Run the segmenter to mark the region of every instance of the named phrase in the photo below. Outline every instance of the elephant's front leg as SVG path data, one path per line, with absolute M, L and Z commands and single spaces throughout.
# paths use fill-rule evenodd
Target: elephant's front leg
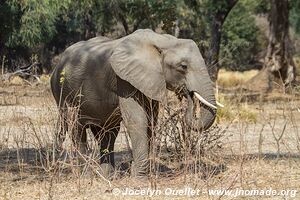
M 135 177 L 138 176 L 145 176 L 149 171 L 149 144 L 151 136 L 149 125 L 149 117 L 145 107 L 145 103 L 139 103 L 139 99 L 133 98 L 135 97 L 130 97 L 126 98 L 120 97 L 120 107 L 123 119 L 128 133 L 131 140 L 132 146 L 133 162 L 131 170 L 131 175 Z

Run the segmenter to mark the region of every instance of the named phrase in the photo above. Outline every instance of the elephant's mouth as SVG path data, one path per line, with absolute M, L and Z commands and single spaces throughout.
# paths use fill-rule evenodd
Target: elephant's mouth
M 178 87 L 175 89 L 175 93 L 180 101 L 183 97 L 187 98 L 189 102 L 189 99 L 193 100 L 194 95 L 198 100 L 199 100 L 201 104 L 205 105 L 210 108 L 215 109 L 217 109 L 217 107 L 201 96 L 198 92 L 194 91 L 189 91 L 186 86 L 180 86 L 182 87 Z M 218 102 L 216 102 L 217 105 L 221 107 L 223 107 L 223 105 Z
M 208 129 L 212 124 L 216 115 L 217 105 L 219 106 L 219 103 L 214 100 L 210 100 L 210 101 L 207 100 L 196 91 L 190 91 L 186 86 L 176 87 L 175 93 L 177 97 L 181 102 L 184 97 L 187 101 L 187 107 L 185 111 L 185 123 L 187 126 L 187 128 L 196 131 L 202 131 Z M 198 113 L 198 112 L 200 108 L 200 113 Z M 196 116 L 198 115 L 199 117 Z
M 178 99 L 181 101 L 184 96 L 187 100 L 189 97 L 192 97 L 192 93 L 189 91 L 185 85 L 178 87 L 172 90 L 175 92 L 175 93 Z

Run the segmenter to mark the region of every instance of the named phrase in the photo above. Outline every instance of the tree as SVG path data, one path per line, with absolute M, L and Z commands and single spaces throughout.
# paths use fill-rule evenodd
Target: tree
M 271 74 L 280 79 L 284 85 L 288 85 L 294 82 L 296 77 L 295 73 L 296 67 L 295 69 L 295 64 L 293 60 L 293 50 L 291 41 L 289 35 L 289 11 L 288 0 L 271 0 L 271 8 L 269 18 L 269 42 L 267 52 L 265 59 L 265 66 Z
M 21 25 L 10 32 L 10 36 L 6 44 L 7 46 L 12 47 L 22 45 L 30 48 L 35 47 L 41 43 L 44 43 L 48 41 L 54 36 L 55 32 L 55 23 L 57 19 L 59 13 L 61 9 L 66 7 L 70 4 L 70 0 L 46 0 L 42 1 L 36 0 L 26 0 L 22 1 L 12 0 L 7 0 L 7 3 L 11 9 L 18 9 L 14 12 L 22 13 L 20 14 L 18 19 L 14 19 Z
M 222 27 L 224 23 L 226 18 L 232 9 L 238 1 L 239 0 L 212 0 L 211 2 L 210 0 L 210 4 L 208 7 L 210 15 L 210 27 L 211 25 L 210 32 L 211 35 L 210 40 L 210 45 L 207 57 L 207 63 L 209 67 L 209 73 L 212 80 L 215 81 L 217 80 L 218 69 L 218 65 L 220 48 L 222 31 Z
M 44 46 L 53 38 L 56 33 L 55 24 L 61 9 L 68 7 L 70 0 L 46 0 L 42 1 L 36 0 L 25 0 L 21 1 L 17 0 L 6 0 L 0 2 L 0 18 L 2 22 L 0 26 L 0 56 L 6 59 L 10 70 L 17 70 L 15 69 L 29 64 L 34 58 L 35 61 L 38 56 L 40 61 L 46 58 L 50 61 L 49 56 L 44 56 L 45 50 Z M 44 64 L 47 62 L 41 62 L 46 69 L 50 70 L 49 64 Z
M 8 41 L 12 32 L 18 29 L 19 29 L 20 25 L 19 20 L 21 18 L 21 14 L 20 10 L 18 6 L 13 6 L 9 0 L 4 0 L 0 2 L 0 56 L 2 56 L 6 53 L 4 51 Z
M 258 41 L 259 33 L 255 24 L 254 13 L 248 10 L 259 5 L 267 13 L 270 6 L 267 1 L 263 0 L 256 1 L 252 0 L 166 0 L 162 1 L 152 0 L 84 0 L 73 1 L 69 0 L 1 0 L 0 5 L 0 39 L 0 57 L 5 57 L 8 68 L 15 71 L 15 66 L 29 65 L 30 57 L 35 56 L 45 71 L 49 71 L 51 67 L 51 60 L 55 55 L 59 54 L 68 46 L 80 40 L 85 40 L 98 35 L 102 35 L 112 38 L 117 38 L 131 33 L 140 28 L 148 28 L 175 35 L 181 38 L 189 38 L 196 42 L 210 70 L 213 80 L 217 79 L 217 71 L 220 66 L 227 66 L 231 69 L 238 70 L 248 69 L 253 66 L 262 42 Z M 289 0 L 292 5 L 291 14 L 296 17 L 290 18 L 292 26 L 297 28 L 300 20 L 297 7 L 299 0 Z M 12 64 L 11 60 L 19 61 Z M 218 57 L 222 57 L 220 63 Z
M 208 69 L 210 76 L 213 81 L 217 80 L 218 67 L 219 61 L 219 56 L 221 45 L 222 27 L 228 15 L 232 9 L 239 0 L 185 0 L 185 5 L 194 12 L 186 11 L 180 11 L 184 13 L 183 20 L 182 20 L 187 28 L 187 31 L 183 32 L 180 36 L 189 37 L 196 41 L 199 47 L 201 52 L 204 56 Z
M 162 1 L 152 0 L 146 0 L 126 1 L 114 0 L 110 2 L 110 8 L 111 14 L 116 20 L 122 24 L 125 34 L 127 35 L 133 32 L 139 28 L 150 28 L 154 30 L 162 23 L 162 29 L 169 33 L 172 31 L 176 18 L 176 5 L 178 0 L 166 0 Z
M 259 53 L 268 46 L 265 42 L 266 38 L 263 33 L 256 24 L 256 20 L 254 15 L 256 7 L 261 3 L 259 1 L 247 0 L 243 0 L 238 2 L 228 15 L 222 27 L 222 34 L 220 51 L 219 56 L 219 66 L 230 70 L 237 71 L 243 71 L 255 68 L 262 68 L 263 63 L 258 61 Z

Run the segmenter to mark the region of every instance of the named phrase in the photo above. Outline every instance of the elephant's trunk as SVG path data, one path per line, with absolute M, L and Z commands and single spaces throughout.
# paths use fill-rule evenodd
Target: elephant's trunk
M 204 130 L 208 129 L 213 123 L 216 117 L 216 113 L 217 111 L 216 106 L 216 102 L 212 83 L 207 73 L 207 77 L 206 74 L 202 72 L 200 77 L 198 77 L 192 74 L 188 76 L 187 81 L 187 88 L 190 92 L 191 95 L 196 97 L 200 102 L 200 118 L 197 120 L 196 125 L 198 129 L 203 131 Z M 192 101 L 188 100 L 188 111 L 186 114 L 192 116 L 186 116 L 186 119 L 191 119 L 193 114 L 194 113 L 190 111 L 193 110 L 194 104 Z

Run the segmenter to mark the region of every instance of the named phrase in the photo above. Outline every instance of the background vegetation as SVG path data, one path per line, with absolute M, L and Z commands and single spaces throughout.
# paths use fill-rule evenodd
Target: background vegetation
M 0 4 L 0 54 L 5 71 L 13 71 L 31 63 L 33 59 L 39 63 L 39 67 L 48 74 L 53 67 L 52 59 L 70 45 L 81 40 L 85 40 L 98 35 L 103 35 L 116 38 L 129 34 L 139 28 L 148 28 L 185 38 L 191 38 L 197 42 L 202 53 L 206 58 L 210 45 L 212 13 L 223 9 L 229 0 L 212 1 L 208 0 L 166 0 L 162 1 L 152 0 L 80 0 L 76 1 L 66 0 L 22 0 L 2 0 Z M 223 26 L 219 62 L 220 66 L 233 70 L 244 70 L 262 67 L 261 60 L 264 56 L 267 45 L 267 29 L 262 22 L 267 21 L 270 8 L 269 1 L 265 0 L 239 0 L 228 15 Z M 290 0 L 290 24 L 294 34 L 292 39 L 297 40 L 300 33 L 300 2 L 296 0 Z

